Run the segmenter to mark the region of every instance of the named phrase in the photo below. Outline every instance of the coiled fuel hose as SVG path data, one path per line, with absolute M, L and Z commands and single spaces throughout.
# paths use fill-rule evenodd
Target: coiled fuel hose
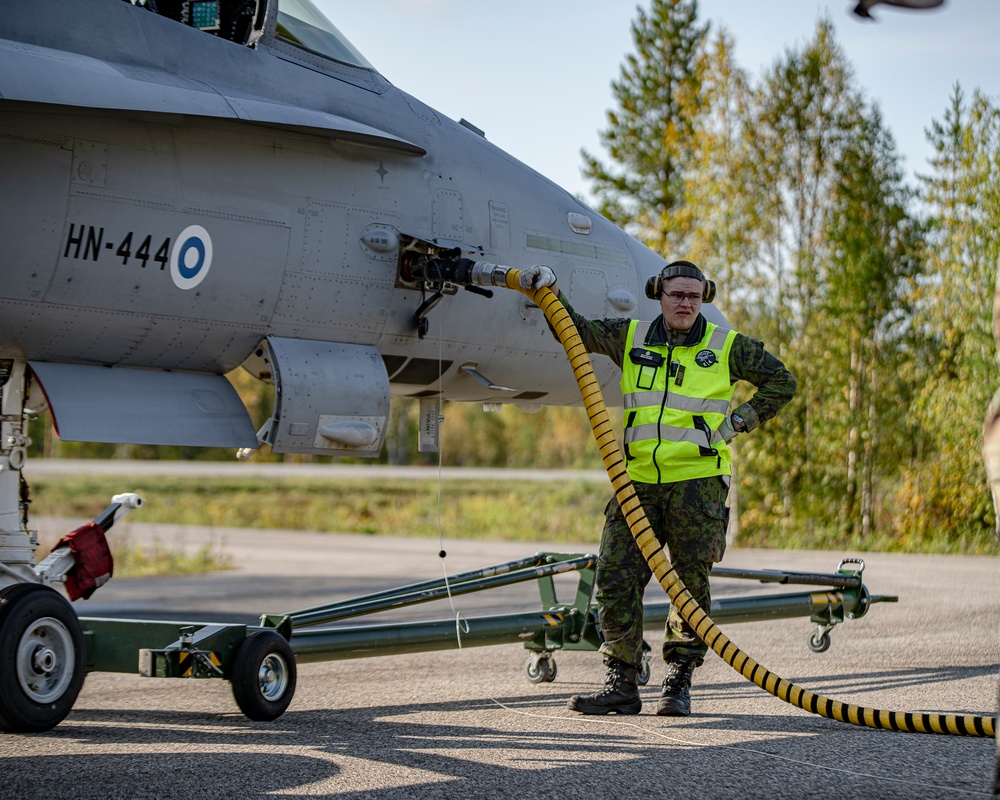
M 981 716 L 887 711 L 859 706 L 830 699 L 790 683 L 756 662 L 729 640 L 690 594 L 673 568 L 651 529 L 628 475 L 589 356 L 571 318 L 555 294 L 549 288 L 523 290 L 519 284 L 520 270 L 501 268 L 491 282 L 497 286 L 504 277 L 506 287 L 523 292 L 540 308 L 564 347 L 578 385 L 603 462 L 618 501 L 635 540 L 653 573 L 669 597 L 671 603 L 702 640 L 724 661 L 745 678 L 779 699 L 805 711 L 838 721 L 859 726 L 908 732 L 987 737 L 995 737 L 993 718 Z

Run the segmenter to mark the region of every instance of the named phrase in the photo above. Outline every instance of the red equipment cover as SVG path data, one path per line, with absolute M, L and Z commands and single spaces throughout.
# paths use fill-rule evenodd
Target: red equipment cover
M 64 536 L 55 547 L 67 546 L 74 555 L 75 566 L 66 574 L 64 586 L 72 602 L 81 597 L 87 599 L 101 586 L 105 584 L 113 575 L 113 557 L 107 542 L 104 530 L 94 522 L 90 522 Z

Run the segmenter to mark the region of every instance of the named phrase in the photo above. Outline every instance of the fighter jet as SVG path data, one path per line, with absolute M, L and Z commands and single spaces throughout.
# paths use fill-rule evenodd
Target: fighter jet
M 0 302 L 0 359 L 29 366 L 32 403 L 48 402 L 59 436 L 68 440 L 254 448 L 263 441 L 279 453 L 378 455 L 385 432 L 390 394 L 424 399 L 429 421 L 440 399 L 530 406 L 577 402 L 572 373 L 537 309 L 516 293 L 456 297 L 459 286 L 407 270 L 408 256 L 449 252 L 516 265 L 549 264 L 578 310 L 598 317 L 642 313 L 642 284 L 664 261 L 575 198 L 496 147 L 472 124 L 450 120 L 388 83 L 308 0 L 144 0 L 12 0 L 0 16 L 0 166 L 0 235 L 6 243 Z M 274 414 L 258 434 L 224 374 L 241 365 L 277 387 Z M 613 370 L 600 378 L 614 392 Z

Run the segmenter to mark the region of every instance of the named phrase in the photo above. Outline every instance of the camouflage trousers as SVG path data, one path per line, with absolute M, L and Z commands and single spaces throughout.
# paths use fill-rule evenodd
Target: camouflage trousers
M 713 477 L 668 484 L 633 484 L 653 532 L 660 543 L 666 547 L 673 567 L 695 600 L 707 611 L 711 601 L 709 575 L 713 563 L 722 560 L 726 544 L 728 479 Z M 616 499 L 612 498 L 605 510 L 605 521 L 596 575 L 596 598 L 599 608 L 599 623 L 604 639 L 600 652 L 632 664 L 639 664 L 642 656 L 643 634 L 643 594 L 652 574 L 629 528 Z M 708 648 L 672 607 L 666 624 L 663 651 L 664 661 L 693 659 L 699 667 Z

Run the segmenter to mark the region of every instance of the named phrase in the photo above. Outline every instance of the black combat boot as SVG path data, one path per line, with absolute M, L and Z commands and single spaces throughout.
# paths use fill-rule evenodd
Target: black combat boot
M 641 711 L 641 701 L 637 683 L 637 667 L 615 658 L 607 657 L 605 661 L 607 671 L 603 690 L 590 695 L 574 695 L 569 702 L 569 708 L 580 713 L 590 715 L 601 715 L 612 713 L 635 715 Z
M 690 685 L 695 664 L 694 660 L 675 660 L 667 663 L 667 669 L 663 684 L 663 688 L 656 714 L 662 716 L 690 716 Z

